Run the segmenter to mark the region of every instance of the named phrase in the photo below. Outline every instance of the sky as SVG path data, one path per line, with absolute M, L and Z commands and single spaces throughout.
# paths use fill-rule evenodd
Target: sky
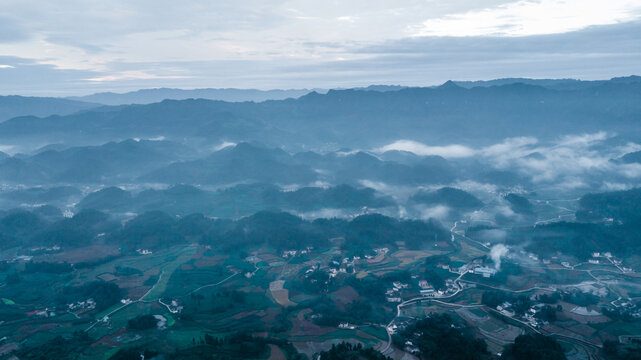
M 294 0 L 246 1 L 142 0 L 0 0 L 0 94 L 51 96 L 79 95 L 107 91 L 121 92 L 154 87 L 195 88 L 248 88 L 269 89 L 354 87 L 375 84 L 426 86 L 439 84 L 449 80 L 484 80 L 507 77 L 603 79 L 641 73 L 641 1 L 635 0 L 440 0 L 345 0 L 308 1 Z

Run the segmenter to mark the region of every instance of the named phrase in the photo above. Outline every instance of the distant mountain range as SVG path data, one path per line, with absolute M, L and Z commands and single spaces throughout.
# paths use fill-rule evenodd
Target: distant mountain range
M 227 102 L 201 99 L 171 100 L 145 105 L 104 106 L 62 116 L 14 118 L 0 123 L 0 143 L 36 143 L 96 144 L 129 138 L 152 138 L 163 137 L 169 140 L 211 146 L 226 141 L 236 142 L 257 141 L 267 145 L 300 150 L 305 147 L 320 148 L 332 144 L 339 147 L 372 148 L 401 139 L 410 139 L 431 144 L 465 143 L 469 146 L 494 143 L 513 136 L 534 136 L 544 139 L 556 138 L 563 134 L 608 131 L 627 136 L 638 136 L 641 130 L 638 125 L 641 114 L 641 77 L 609 80 L 593 86 L 561 90 L 520 83 L 466 89 L 451 81 L 435 88 L 406 88 L 387 91 L 363 90 L 331 90 L 324 94 L 312 92 L 299 98 L 261 102 Z
M 176 100 L 195 99 L 219 100 L 229 102 L 243 102 L 247 101 L 260 102 L 268 100 L 281 100 L 289 98 L 297 98 L 307 94 L 313 90 L 304 89 L 274 90 L 240 89 L 231 88 L 217 89 L 210 88 L 204 89 L 192 89 L 157 88 L 153 89 L 143 89 L 135 91 L 123 93 L 104 92 L 83 96 L 66 98 L 70 100 L 98 103 L 108 105 L 147 104 L 159 102 L 168 99 Z M 319 92 L 325 92 L 326 90 L 315 89 Z
M 49 97 L 27 97 L 13 95 L 9 96 L 0 96 L 0 122 L 11 118 L 28 115 L 40 117 L 44 117 L 56 114 L 59 115 L 68 115 L 79 111 L 97 107 L 99 104 L 89 102 Z
M 95 103 L 107 105 L 150 104 L 169 99 L 174 100 L 199 99 L 216 100 L 231 102 L 243 102 L 247 101 L 260 102 L 271 100 L 282 100 L 290 98 L 295 99 L 310 93 L 313 91 L 322 94 L 327 93 L 330 89 L 278 89 L 268 90 L 225 88 L 183 89 L 169 88 L 153 88 L 121 93 L 108 92 L 98 93 L 82 96 L 67 97 L 68 100 Z M 520 83 L 558 90 L 570 90 L 583 89 L 602 85 L 608 82 L 622 82 L 627 83 L 640 81 L 641 77 L 635 76 L 628 76 L 606 80 L 588 81 L 573 79 L 541 79 L 519 78 L 508 78 L 483 81 L 453 81 L 457 85 L 465 88 L 498 86 Z M 358 90 L 382 92 L 399 91 L 407 88 L 410 86 L 392 85 L 371 85 L 366 87 L 350 88 L 354 90 Z M 348 90 L 343 88 L 338 88 L 334 90 Z
M 624 83 L 632 83 L 641 81 L 641 76 L 629 76 L 627 77 L 618 77 L 607 80 L 596 80 L 590 81 L 574 79 L 541 79 L 519 78 L 507 78 L 483 81 L 455 81 L 453 82 L 459 86 L 467 88 L 480 87 L 499 86 L 519 83 L 539 86 L 555 90 L 574 90 L 591 88 L 613 82 Z

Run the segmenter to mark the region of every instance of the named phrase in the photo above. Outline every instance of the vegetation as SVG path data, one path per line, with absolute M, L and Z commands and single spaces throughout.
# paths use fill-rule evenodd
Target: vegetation
M 346 342 L 342 342 L 337 345 L 333 344 L 331 348 L 327 351 L 322 351 L 319 356 L 319 360 L 390 360 L 392 359 L 371 348 L 363 348 L 362 344 L 354 345 Z
M 566 358 L 562 348 L 558 342 L 552 338 L 538 334 L 532 335 L 519 335 L 515 340 L 514 344 L 508 345 L 504 350 L 501 358 L 511 360 L 565 360 Z
M 41 345 L 20 350 L 17 355 L 22 359 L 39 360 L 57 359 L 68 360 L 73 360 L 81 358 L 81 355 L 84 349 L 90 345 L 94 340 L 89 337 L 86 332 L 80 331 L 76 331 L 70 339 L 66 339 L 61 336 L 57 336 L 51 340 L 46 342 Z
M 603 352 L 607 360 L 637 360 L 641 359 L 641 342 L 637 341 L 633 341 L 628 344 L 623 344 L 617 341 L 606 340 L 603 345 Z
M 397 335 L 393 339 L 396 346 L 400 348 L 406 348 L 408 341 L 418 348 L 421 359 L 447 360 L 476 360 L 485 359 L 489 357 L 486 344 L 483 340 L 475 338 L 471 330 L 453 322 L 452 318 L 446 314 L 438 314 L 432 313 L 429 316 L 410 325 Z
M 134 330 L 146 330 L 151 329 L 157 327 L 158 319 L 152 315 L 141 315 L 129 320 L 128 319 L 127 328 Z
M 68 286 L 59 290 L 57 297 L 57 302 L 63 306 L 67 304 L 79 301 L 84 301 L 88 299 L 93 299 L 96 303 L 96 311 L 101 311 L 119 302 L 124 292 L 115 284 L 102 281 L 92 281 L 79 286 Z

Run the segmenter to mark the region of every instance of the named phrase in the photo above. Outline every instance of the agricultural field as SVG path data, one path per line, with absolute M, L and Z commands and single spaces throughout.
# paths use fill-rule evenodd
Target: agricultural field
M 249 252 L 238 252 L 203 244 L 181 244 L 142 253 L 127 253 L 108 247 L 88 247 L 53 256 L 45 255 L 34 260 L 73 264 L 94 261 L 94 265 L 68 269 L 61 265 L 53 272 L 26 270 L 32 260 L 7 263 L 4 274 L 20 273 L 20 280 L 13 284 L 10 298 L 1 293 L 0 346 L 25 348 L 52 341 L 59 336 L 69 342 L 80 341 L 79 333 L 93 340 L 82 352 L 84 359 L 110 359 L 126 349 L 160 348 L 176 352 L 218 342 L 221 353 L 231 351 L 240 333 L 265 342 L 255 353 L 257 359 L 289 359 L 296 354 L 310 358 L 344 341 L 376 349 L 397 360 L 411 355 L 408 348 L 389 342 L 404 328 L 416 321 L 439 314 L 449 316 L 455 324 L 472 329 L 473 336 L 484 341 L 490 354 L 498 354 L 520 335 L 539 333 L 557 337 L 574 360 L 594 353 L 595 348 L 584 343 L 600 345 L 607 340 L 638 334 L 638 323 L 620 320 L 603 310 L 604 306 L 624 304 L 624 297 L 639 297 L 638 273 L 617 274 L 616 267 L 608 263 L 565 266 L 559 260 L 548 263 L 513 255 L 504 257 L 500 268 L 493 263 L 489 248 L 456 232 L 453 243 L 421 250 L 407 249 L 402 241 L 359 255 L 344 248 L 344 239 L 335 239 L 324 247 L 284 250 L 269 246 L 258 247 Z M 554 319 L 531 316 L 547 304 L 554 306 Z M 144 318 L 153 319 L 150 327 L 135 325 Z M 518 311 L 516 302 L 525 302 L 524 308 Z M 47 288 L 34 286 L 46 282 Z

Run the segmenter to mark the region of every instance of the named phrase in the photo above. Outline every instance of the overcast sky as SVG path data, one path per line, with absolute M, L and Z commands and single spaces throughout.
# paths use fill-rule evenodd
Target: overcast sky
M 0 94 L 49 95 L 77 95 L 103 91 L 126 91 L 149 87 L 212 88 L 321 88 L 363 86 L 374 84 L 432 85 L 449 80 L 472 80 L 512 77 L 602 79 L 641 73 L 641 0 L 547 0 L 518 1 L 500 0 L 399 0 L 285 1 L 101 0 L 0 0 Z

